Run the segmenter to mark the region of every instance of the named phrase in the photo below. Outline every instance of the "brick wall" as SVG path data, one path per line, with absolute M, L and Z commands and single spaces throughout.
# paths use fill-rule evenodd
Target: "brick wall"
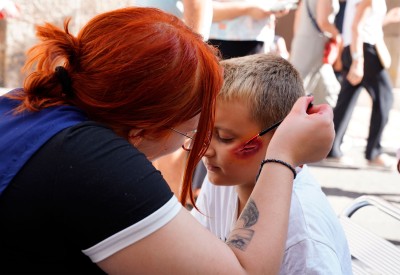
M 18 18 L 8 18 L 4 20 L 0 20 L 0 87 L 21 87 L 23 79 L 20 71 L 22 66 L 25 61 L 25 52 L 37 41 L 35 37 L 35 25 L 50 22 L 62 28 L 65 17 L 72 17 L 70 25 L 70 30 L 75 35 L 81 27 L 91 18 L 95 15 L 102 12 L 118 8 L 134 5 L 135 0 L 120 0 L 116 1 L 104 0 L 14 0 L 20 7 L 22 15 Z

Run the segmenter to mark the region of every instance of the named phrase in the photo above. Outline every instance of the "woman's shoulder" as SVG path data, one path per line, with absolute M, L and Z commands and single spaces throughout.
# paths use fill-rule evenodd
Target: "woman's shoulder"
M 132 149 L 136 149 L 125 139 L 119 136 L 111 129 L 105 125 L 97 122 L 91 121 L 84 121 L 67 128 L 57 134 L 54 138 L 57 143 L 61 143 L 65 146 L 73 146 L 86 148 L 88 149 L 94 147 L 98 149 L 103 146 L 107 147 L 113 144 L 123 144 L 127 146 L 132 147 Z
M 125 139 L 118 135 L 110 128 L 103 124 L 91 121 L 85 121 L 77 124 L 62 131 L 51 140 L 53 146 L 57 146 L 57 151 L 62 154 L 71 161 L 76 161 L 81 164 L 83 162 L 96 163 L 96 165 L 104 165 L 111 166 L 122 159 L 136 166 L 142 164 L 147 166 L 152 163 L 148 161 L 143 153 L 142 153 Z

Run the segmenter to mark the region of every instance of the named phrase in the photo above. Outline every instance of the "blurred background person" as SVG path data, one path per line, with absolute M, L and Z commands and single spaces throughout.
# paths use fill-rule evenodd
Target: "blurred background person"
M 331 41 L 335 47 L 339 47 L 342 42 L 341 35 L 334 22 L 336 14 L 339 12 L 339 0 L 302 0 L 295 14 L 294 25 L 294 36 L 291 45 L 290 60 L 299 72 L 304 82 L 306 92 L 313 94 L 315 103 L 327 103 L 334 107 L 340 90 L 340 84 L 335 75 L 332 65 L 336 60 L 338 56 L 338 52 L 334 53 L 335 49 L 330 53 L 333 55 L 332 60 L 324 60 L 324 53 L 327 42 Z
M 238 1 L 223 1 L 217 0 L 213 2 L 213 22 L 211 26 L 209 43 L 215 46 L 221 51 L 223 60 L 225 59 L 259 53 L 269 52 L 274 41 L 275 35 L 275 17 L 287 15 L 289 6 L 285 7 L 284 4 L 281 9 L 273 11 L 273 6 L 266 1 L 250 1 L 246 0 Z
M 180 18 L 189 26 L 196 32 L 203 36 L 204 40 L 208 39 L 212 17 L 212 0 L 145 0 L 136 0 L 135 4 L 139 6 L 151 7 L 155 7 L 172 14 Z
M 269 48 L 267 44 L 265 47 L 265 52 L 267 53 L 271 53 L 279 56 L 285 59 L 289 59 L 289 52 L 287 48 L 285 39 L 281 36 L 277 34 L 276 34 L 275 30 L 276 26 L 276 20 L 277 22 L 276 16 L 271 16 L 269 22 L 269 26 L 273 31 L 274 29 L 274 37 L 272 42 L 269 46 Z
M 20 16 L 20 9 L 18 5 L 13 1 L 9 0 L 1 0 L 0 3 L 0 19 L 9 18 L 15 18 Z
M 400 6 L 399 7 L 395 7 L 389 10 L 386 15 L 383 22 L 383 26 L 384 26 L 395 23 L 399 23 L 400 21 Z M 400 5 L 400 3 L 398 4 Z
M 342 56 L 343 72 L 344 77 L 341 89 L 336 106 L 334 110 L 334 120 L 336 135 L 332 149 L 328 156 L 327 161 L 331 161 L 342 164 L 350 165 L 354 162 L 348 157 L 343 155 L 340 147 L 342 143 L 360 92 L 364 88 L 372 98 L 372 110 L 370 120 L 370 124 L 365 153 L 365 157 L 369 165 L 387 169 L 391 169 L 394 163 L 394 159 L 386 154 L 382 153 L 381 142 L 382 134 L 388 121 L 390 111 L 393 103 L 392 84 L 388 73 L 385 67 L 388 66 L 384 60 L 379 57 L 378 45 L 384 45 L 383 34 L 383 25 L 387 10 L 386 0 L 347 0 L 345 11 L 343 26 L 343 43 L 344 47 Z

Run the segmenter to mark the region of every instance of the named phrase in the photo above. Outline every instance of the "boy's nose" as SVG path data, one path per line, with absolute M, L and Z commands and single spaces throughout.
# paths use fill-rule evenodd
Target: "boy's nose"
M 205 157 L 211 157 L 215 155 L 215 151 L 213 145 L 214 145 L 214 141 L 213 140 L 215 139 L 211 139 L 210 145 L 208 147 L 204 156 Z

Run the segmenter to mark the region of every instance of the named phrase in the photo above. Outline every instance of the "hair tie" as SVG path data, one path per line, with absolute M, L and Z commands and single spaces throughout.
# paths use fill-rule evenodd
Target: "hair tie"
M 55 69 L 55 73 L 62 87 L 62 92 L 67 95 L 70 96 L 72 95 L 72 82 L 67 70 L 62 66 L 57 66 Z

